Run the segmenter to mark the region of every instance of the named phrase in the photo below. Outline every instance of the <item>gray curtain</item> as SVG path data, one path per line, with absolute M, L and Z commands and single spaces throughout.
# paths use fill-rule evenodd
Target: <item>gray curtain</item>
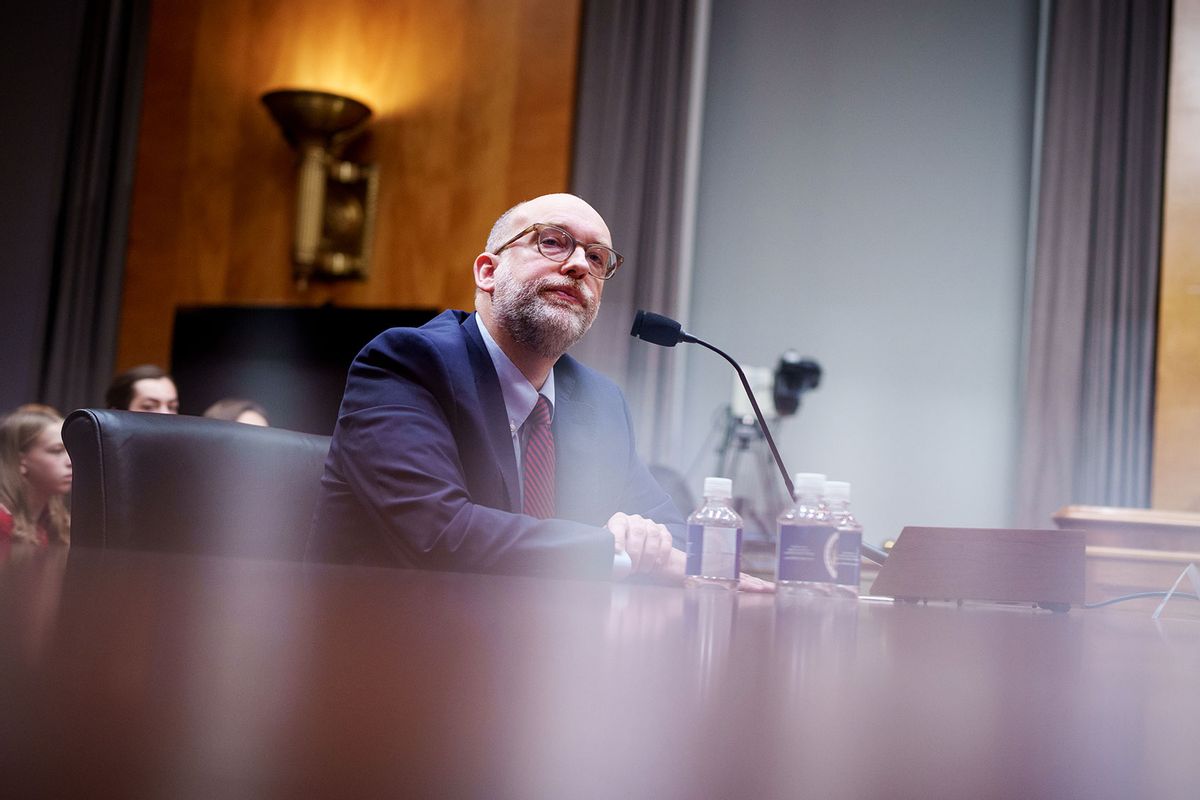
M 662 421 L 674 418 L 674 352 L 630 338 L 629 331 L 636 309 L 644 308 L 678 318 L 684 310 L 690 240 L 688 161 L 689 144 L 696 147 L 693 104 L 701 99 L 693 95 L 696 46 L 703 47 L 707 8 L 705 0 L 587 0 L 583 16 L 572 191 L 592 203 L 608 222 L 617 248 L 625 257 L 625 267 L 605 286 L 601 312 L 589 335 L 572 351 L 574 355 L 613 378 L 625 388 L 633 414 L 641 452 L 651 461 L 666 459 L 672 427 Z
M 1042 148 L 1030 277 L 1025 385 L 1017 487 L 1017 523 L 1031 528 L 1048 526 L 1052 512 L 1069 503 L 1144 507 L 1149 499 L 1155 340 L 1170 9 L 1168 0 L 1059 0 L 1050 5 L 1045 71 Z
M 99 404 L 112 373 L 118 329 L 125 250 L 134 169 L 149 18 L 149 0 L 95 0 L 87 4 L 68 143 L 65 182 L 57 232 L 51 282 L 50 303 L 39 397 L 63 410 Z

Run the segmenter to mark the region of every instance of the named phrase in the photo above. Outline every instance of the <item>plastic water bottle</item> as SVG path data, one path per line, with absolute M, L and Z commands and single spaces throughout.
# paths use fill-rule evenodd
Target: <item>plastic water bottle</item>
M 732 482 L 729 478 L 707 477 L 704 482 L 703 503 L 687 520 L 687 553 L 685 586 L 708 586 L 736 589 L 739 581 L 743 531 L 743 521 L 732 505 Z
M 821 499 L 825 486 L 825 475 L 816 473 L 798 473 L 793 477 L 796 494 L 794 507 L 783 512 L 778 520 L 777 569 L 777 591 L 781 593 L 828 596 L 832 594 L 837 577 L 837 528 Z
M 826 506 L 836 525 L 838 533 L 837 554 L 837 576 L 835 584 L 835 593 L 840 596 L 857 597 L 859 593 L 861 562 L 862 527 L 850 511 L 850 483 L 841 481 L 826 481 L 824 497 Z

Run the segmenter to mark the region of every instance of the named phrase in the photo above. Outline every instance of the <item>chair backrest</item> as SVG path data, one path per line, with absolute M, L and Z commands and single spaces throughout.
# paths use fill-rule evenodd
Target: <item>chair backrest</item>
M 330 437 L 202 418 L 83 408 L 67 416 L 62 435 L 73 464 L 72 545 L 106 548 L 170 551 L 239 557 L 302 560 Z

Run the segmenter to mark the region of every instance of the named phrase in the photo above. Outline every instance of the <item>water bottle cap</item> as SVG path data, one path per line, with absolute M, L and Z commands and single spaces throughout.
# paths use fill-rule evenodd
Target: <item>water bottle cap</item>
M 841 502 L 849 502 L 850 498 L 850 483 L 843 481 L 826 481 L 824 495 L 826 499 Z
M 712 497 L 716 498 L 727 499 L 732 496 L 732 480 L 728 478 L 718 477 L 706 477 L 704 481 L 704 486 L 703 493 L 704 497 Z
M 824 490 L 826 479 L 825 474 L 817 473 L 795 473 L 793 482 L 797 495 L 820 495 Z

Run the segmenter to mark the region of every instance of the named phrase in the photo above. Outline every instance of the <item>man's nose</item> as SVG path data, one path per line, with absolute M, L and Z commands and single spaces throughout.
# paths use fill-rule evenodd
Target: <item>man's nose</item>
M 585 249 L 582 244 L 577 243 L 569 258 L 563 262 L 560 271 L 570 275 L 576 279 L 580 279 L 586 276 L 590 272 L 587 261 Z

